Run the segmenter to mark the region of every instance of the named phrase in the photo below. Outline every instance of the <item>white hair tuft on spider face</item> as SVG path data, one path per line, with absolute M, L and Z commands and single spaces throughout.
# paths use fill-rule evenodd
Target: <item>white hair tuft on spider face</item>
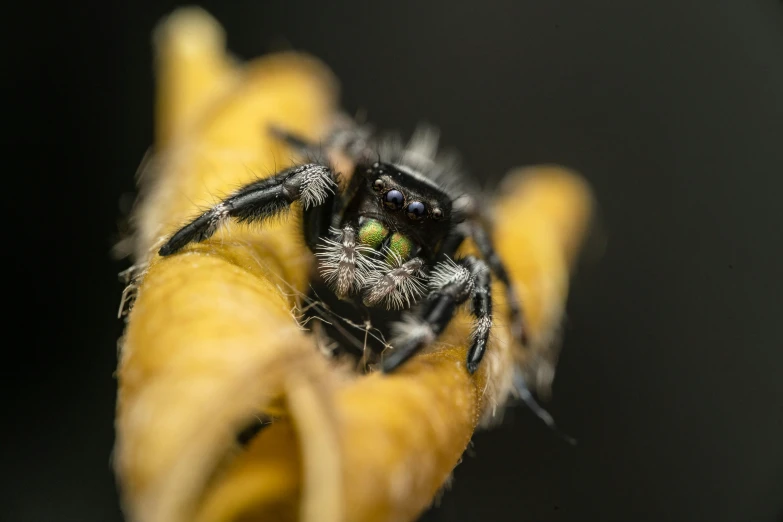
M 331 235 L 339 239 L 322 238 L 317 248 L 316 255 L 319 259 L 319 266 L 321 275 L 325 282 L 334 288 L 337 295 L 346 296 L 353 292 L 358 292 L 366 283 L 368 272 L 372 269 L 371 256 L 375 253 L 371 248 L 356 243 L 356 233 L 353 227 L 345 226 L 342 230 L 330 229 Z

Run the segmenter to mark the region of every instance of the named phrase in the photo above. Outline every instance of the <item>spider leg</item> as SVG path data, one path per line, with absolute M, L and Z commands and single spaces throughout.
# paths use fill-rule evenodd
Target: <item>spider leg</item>
M 484 261 L 473 258 L 466 258 L 466 262 L 474 280 L 474 284 L 470 309 L 475 321 L 471 339 L 472 343 L 467 356 L 467 368 L 469 373 L 475 373 L 486 351 L 492 324 L 492 303 L 490 269 Z
M 334 217 L 343 215 L 340 206 L 342 199 L 337 197 L 338 194 L 330 192 L 321 205 L 304 208 L 302 216 L 302 231 L 306 245 L 313 253 L 317 253 L 322 238 L 330 236 L 330 232 L 334 221 Z
M 272 136 L 282 141 L 297 154 L 303 157 L 316 157 L 321 153 L 321 149 L 319 145 L 308 140 L 294 133 L 276 125 L 271 125 L 268 130 Z
M 576 445 L 577 441 L 572 437 L 561 431 L 557 426 L 551 414 L 537 402 L 532 392 L 529 388 L 521 372 L 516 372 L 514 376 L 514 388 L 518 396 L 533 413 L 547 425 L 550 429 L 567 442 L 572 445 Z
M 358 124 L 349 117 L 337 118 L 320 143 L 313 142 L 297 134 L 277 125 L 271 125 L 268 129 L 272 136 L 282 141 L 299 156 L 315 163 L 328 163 L 330 152 L 336 152 L 347 157 L 355 164 L 370 156 L 369 142 L 372 132 L 370 127 Z M 350 202 L 358 189 L 361 181 L 361 176 L 350 176 L 348 182 L 341 189 L 339 197 L 335 194 L 330 194 L 327 203 L 318 209 L 306 209 L 304 214 L 305 238 L 310 249 L 314 252 L 319 238 L 327 235 L 331 226 L 337 226 L 346 207 Z
M 370 133 L 368 128 L 347 121 L 334 126 L 326 135 L 322 143 L 314 143 L 290 131 L 275 125 L 269 126 L 269 132 L 275 137 L 283 141 L 294 151 L 303 157 L 318 158 L 327 150 L 337 150 L 356 160 L 367 152 L 367 143 Z
M 450 322 L 458 306 L 472 297 L 470 310 L 476 320 L 473 331 L 472 340 L 467 359 L 467 368 L 470 373 L 475 372 L 485 352 L 492 323 L 492 307 L 489 269 L 483 260 L 469 256 L 456 262 L 449 260 L 437 263 L 430 278 L 431 291 L 427 299 L 416 312 L 394 326 L 396 340 L 393 344 L 395 348 L 392 354 L 385 358 L 382 363 L 382 370 L 387 373 L 392 371 L 404 363 L 427 344 L 435 340 Z
M 196 218 L 177 231 L 161 248 L 159 252 L 161 256 L 174 254 L 189 243 L 203 241 L 211 237 L 222 223 L 230 217 L 236 218 L 241 222 L 258 222 L 278 214 L 288 209 L 293 202 L 301 200 L 305 208 L 320 206 L 328 200 L 329 193 L 334 193 L 337 187 L 335 175 L 329 167 L 311 163 L 287 169 L 273 176 L 247 185 Z
M 510 319 L 510 327 L 513 338 L 524 346 L 527 342 L 527 336 L 521 303 L 514 287 L 511 282 L 504 264 L 496 252 L 492 241 L 486 227 L 476 218 L 469 220 L 470 235 L 491 271 L 505 287 L 506 297 Z

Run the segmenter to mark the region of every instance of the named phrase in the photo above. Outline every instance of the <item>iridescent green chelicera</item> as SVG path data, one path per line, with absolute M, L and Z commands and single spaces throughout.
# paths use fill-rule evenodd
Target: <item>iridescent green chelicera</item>
M 391 235 L 389 247 L 391 251 L 399 255 L 402 260 L 407 260 L 410 255 L 412 248 L 412 243 L 408 238 L 399 233 L 395 233 Z M 386 259 L 390 261 L 392 259 Z
M 361 227 L 358 234 L 359 243 L 374 248 L 378 248 L 389 233 L 384 225 L 379 221 L 372 219 L 368 219 Z
M 375 249 L 378 249 L 389 234 L 389 230 L 379 221 L 372 219 L 368 219 L 360 228 L 358 234 L 359 243 Z M 398 255 L 403 260 L 407 260 L 410 256 L 413 246 L 411 240 L 402 234 L 395 232 L 389 237 L 389 249 Z M 386 260 L 392 262 L 393 260 L 390 255 Z

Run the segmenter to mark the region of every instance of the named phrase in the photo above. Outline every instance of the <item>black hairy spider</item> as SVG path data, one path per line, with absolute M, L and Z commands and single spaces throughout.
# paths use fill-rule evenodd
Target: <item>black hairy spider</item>
M 270 177 L 246 185 L 181 228 L 159 249 L 160 256 L 172 255 L 190 243 L 206 240 L 230 217 L 243 222 L 259 222 L 287 210 L 293 202 L 302 201 L 303 238 L 318 260 L 311 277 L 310 295 L 323 306 L 308 308 L 311 316 L 337 315 L 360 324 L 373 324 L 380 334 L 359 343 L 334 321 L 322 323 L 327 335 L 343 349 L 361 356 L 368 346 L 377 356 L 390 347 L 381 362 L 382 371 L 391 372 L 441 334 L 459 306 L 467 301 L 475 321 L 466 365 L 470 374 L 476 371 L 485 352 L 493 320 L 490 273 L 505 285 L 512 333 L 518 342 L 524 342 L 521 306 L 503 264 L 494 249 L 477 200 L 469 191 L 455 158 L 438 152 L 436 131 L 420 126 L 406 146 L 398 140 L 376 137 L 366 128 L 352 125 L 332 131 L 321 148 L 277 127 L 271 131 L 305 157 L 330 157 L 322 152 L 343 154 L 354 167 L 344 181 L 338 177 L 329 158 L 288 168 Z M 472 238 L 482 257 L 454 258 L 457 250 L 466 238 Z

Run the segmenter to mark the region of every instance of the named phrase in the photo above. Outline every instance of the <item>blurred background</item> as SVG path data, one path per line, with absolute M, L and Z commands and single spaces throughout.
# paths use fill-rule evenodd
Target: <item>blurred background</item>
M 349 113 L 362 109 L 378 126 L 410 132 L 418 120 L 441 126 L 444 144 L 460 149 L 469 168 L 489 187 L 513 166 L 555 161 L 581 171 L 593 185 L 599 201 L 606 249 L 590 248 L 573 283 L 564 345 L 550 409 L 563 430 L 580 441 L 569 447 L 522 407 L 509 412 L 503 427 L 477 435 L 440 506 L 423 516 L 425 521 L 520 520 L 545 521 L 783 521 L 783 335 L 781 331 L 781 195 L 783 170 L 783 3 L 773 0 L 488 2 L 400 1 L 389 3 L 334 1 L 201 2 L 226 27 L 230 49 L 243 59 L 289 47 L 314 53 L 331 67 L 342 82 L 342 100 Z M 2 432 L 3 485 L 0 489 L 0 521 L 122 521 L 110 468 L 115 390 L 116 343 L 123 325 L 115 316 L 122 289 L 116 274 L 128 265 L 111 260 L 110 249 L 119 236 L 122 214 L 134 197 L 134 173 L 153 137 L 152 29 L 177 2 L 141 2 L 42 7 L 17 3 L 4 14 L 13 27 L 4 32 L 6 122 L 11 132 L 5 168 L 14 225 L 5 252 L 12 264 L 6 309 L 28 305 L 26 316 L 10 325 L 3 364 L 8 412 Z

